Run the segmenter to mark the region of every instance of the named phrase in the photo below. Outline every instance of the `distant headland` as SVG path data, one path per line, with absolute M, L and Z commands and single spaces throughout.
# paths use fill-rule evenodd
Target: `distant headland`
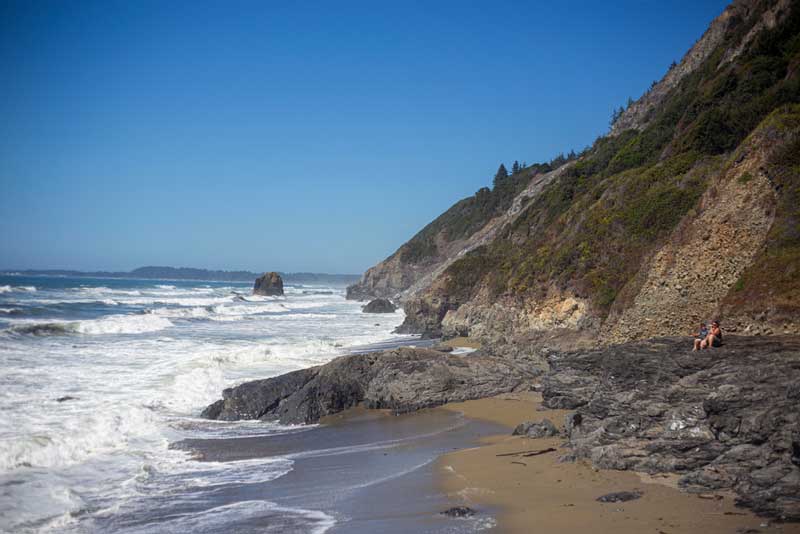
M 251 282 L 262 274 L 246 271 L 235 271 L 213 270 L 185 267 L 151 266 L 145 266 L 124 272 L 97 271 L 57 270 L 17 270 L 11 269 L 3 270 L 2 273 L 29 276 L 55 276 L 78 277 L 139 279 L 174 280 L 184 280 L 246 282 Z M 285 273 L 281 272 L 280 275 L 286 283 L 347 285 L 357 282 L 361 275 L 349 274 L 336 274 L 303 272 L 293 273 Z

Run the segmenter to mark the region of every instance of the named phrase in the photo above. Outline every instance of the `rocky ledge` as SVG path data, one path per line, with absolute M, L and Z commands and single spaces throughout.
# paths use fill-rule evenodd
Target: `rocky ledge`
M 339 412 L 362 403 L 368 408 L 389 409 L 396 413 L 402 413 L 452 402 L 487 397 L 511 391 L 531 383 L 536 374 L 508 360 L 475 353 L 461 356 L 428 349 L 399 348 L 394 350 L 367 354 L 342 356 L 324 365 L 296 371 L 276 377 L 249 382 L 223 391 L 223 398 L 207 407 L 202 414 L 206 418 L 224 420 L 257 419 L 279 421 L 284 424 L 317 422 L 321 417 Z
M 571 452 L 566 458 L 587 458 L 598 468 L 663 473 L 669 472 L 681 474 L 680 485 L 688 491 L 703 492 L 731 489 L 737 494 L 737 502 L 761 514 L 794 521 L 800 520 L 800 339 L 795 337 L 729 337 L 722 348 L 695 353 L 689 350 L 691 340 L 668 338 L 571 353 L 549 355 L 551 370 L 543 380 L 543 396 L 546 407 L 576 410 L 567 417 L 565 430 Z

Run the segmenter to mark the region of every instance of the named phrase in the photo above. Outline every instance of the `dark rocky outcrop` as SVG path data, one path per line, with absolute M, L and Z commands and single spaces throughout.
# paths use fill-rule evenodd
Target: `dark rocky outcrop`
M 681 474 L 680 485 L 686 490 L 699 493 L 727 489 L 737 492 L 739 504 L 753 508 L 757 513 L 800 521 L 800 371 L 800 337 L 743 337 L 727 336 L 723 348 L 691 353 L 687 339 L 665 338 L 580 352 L 553 354 L 548 358 L 552 370 L 543 378 L 543 396 L 546 407 L 577 410 L 567 418 L 565 426 L 572 458 L 588 458 L 597 468 L 645 471 L 649 473 L 672 472 Z
M 342 356 L 324 365 L 294 372 L 272 378 L 250 382 L 225 390 L 222 399 L 207 407 L 202 413 L 203 417 L 222 420 L 256 419 L 277 420 L 283 423 L 314 423 L 324 416 L 338 412 L 362 403 L 368 408 L 389 409 L 396 413 L 408 412 L 449 402 L 481 398 L 511 391 L 534 378 L 534 374 L 507 360 L 474 353 L 468 356 L 460 356 L 424 349 L 400 348 L 395 350 L 361 355 Z
M 606 494 L 601 496 L 596 499 L 598 502 L 609 503 L 625 502 L 638 499 L 642 497 L 642 493 L 638 491 L 623 491 Z
M 283 281 L 280 275 L 275 272 L 268 272 L 256 279 L 253 291 L 253 294 L 265 296 L 280 296 L 284 295 L 283 285 Z
M 478 513 L 473 509 L 466 506 L 456 506 L 443 511 L 441 514 L 451 518 L 461 518 L 470 517 Z
M 365 313 L 393 313 L 396 311 L 396 307 L 390 300 L 386 299 L 379 298 L 371 301 L 365 306 L 361 309 Z
M 540 438 L 557 436 L 560 432 L 553 422 L 546 418 L 541 421 L 536 422 L 530 421 L 519 424 L 512 433 L 512 435 L 520 435 L 535 439 Z
M 436 296 L 432 296 L 424 299 L 415 299 L 409 300 L 404 303 L 404 311 L 406 315 L 403 323 L 397 328 L 395 332 L 401 334 L 421 334 L 423 339 L 432 339 L 442 336 L 442 320 L 450 309 L 454 308 L 446 298 L 443 299 Z

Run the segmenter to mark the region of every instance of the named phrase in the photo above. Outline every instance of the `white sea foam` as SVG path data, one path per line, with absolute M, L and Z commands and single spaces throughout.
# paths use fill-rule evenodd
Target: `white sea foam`
M 113 315 L 101 319 L 78 322 L 77 331 L 84 334 L 135 334 L 158 331 L 173 326 L 169 319 L 151 314 L 131 314 L 127 315 Z
M 259 532 L 269 533 L 296 532 L 307 532 L 311 534 L 323 534 L 335 524 L 335 519 L 329 515 L 322 512 L 281 506 L 271 502 L 262 500 L 250 500 L 211 508 L 199 513 L 179 515 L 167 521 L 160 522 L 157 526 L 151 525 L 140 525 L 118 529 L 117 532 L 129 534 L 159 533 L 183 533 L 187 532 L 210 533 L 228 530 L 238 522 L 262 518 Z
M 0 286 L 0 293 L 21 292 L 36 292 L 37 288 L 34 286 L 15 286 L 13 287 L 9 285 Z
M 131 305 L 149 306 L 162 305 L 193 306 L 207 306 L 226 303 L 233 302 L 233 296 L 212 297 L 205 297 L 207 298 L 189 296 L 185 297 L 153 296 L 145 296 L 134 298 L 119 298 L 120 303 Z
M 138 296 L 142 294 L 139 290 L 132 290 L 114 289 L 103 286 L 98 286 L 94 287 L 86 286 L 78 288 L 75 290 L 85 294 L 94 295 L 110 295 L 133 296 Z
M 81 462 L 93 456 L 124 450 L 129 440 L 143 435 L 157 433 L 154 414 L 150 411 L 132 406 L 124 411 L 96 411 L 86 412 L 79 410 L 80 416 L 61 419 L 58 429 L 43 429 L 25 439 L 13 440 L 0 440 L 0 472 L 6 472 L 20 468 L 58 468 L 70 466 Z
M 113 315 L 93 320 L 61 322 L 63 321 L 43 322 L 34 321 L 27 319 L 14 321 L 12 326 L 0 332 L 12 334 L 28 334 L 38 336 L 74 334 L 102 335 L 107 334 L 138 334 L 159 331 L 174 325 L 169 319 L 152 314 L 129 314 L 125 315 Z
M 287 290 L 287 296 L 239 299 L 233 291 L 250 292 L 243 287 L 166 287 L 124 287 L 43 288 L 36 294 L 3 295 L 9 309 L 42 306 L 54 310 L 51 317 L 3 315 L 3 323 L 10 323 L 0 343 L 0 450 L 0 485 L 9 480 L 18 485 L 0 490 L 0 510 L 11 510 L 0 523 L 75 532 L 103 530 L 92 521 L 127 513 L 133 516 L 155 504 L 150 497 L 170 495 L 163 503 L 173 503 L 184 494 L 183 487 L 213 488 L 215 484 L 249 483 L 284 473 L 280 464 L 214 464 L 192 461 L 185 451 L 169 450 L 168 444 L 184 438 L 225 438 L 305 431 L 308 427 L 294 428 L 259 422 L 222 423 L 197 419 L 203 407 L 219 398 L 223 389 L 254 378 L 267 377 L 326 362 L 355 346 L 385 340 L 402 320 L 402 312 L 377 319 L 361 313 L 358 303 L 346 301 L 338 294 L 306 294 Z M 181 531 L 193 530 L 179 522 L 169 524 Z M 294 513 L 272 507 L 274 514 Z M 77 307 L 82 315 L 65 316 Z M 212 517 L 192 513 L 182 518 Z

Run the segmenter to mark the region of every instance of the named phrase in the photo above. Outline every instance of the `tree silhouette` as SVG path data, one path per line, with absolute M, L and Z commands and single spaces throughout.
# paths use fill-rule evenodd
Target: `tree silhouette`
M 507 170 L 504 165 L 501 163 L 495 176 L 493 183 L 494 187 L 501 185 L 508 179 L 509 175 Z

